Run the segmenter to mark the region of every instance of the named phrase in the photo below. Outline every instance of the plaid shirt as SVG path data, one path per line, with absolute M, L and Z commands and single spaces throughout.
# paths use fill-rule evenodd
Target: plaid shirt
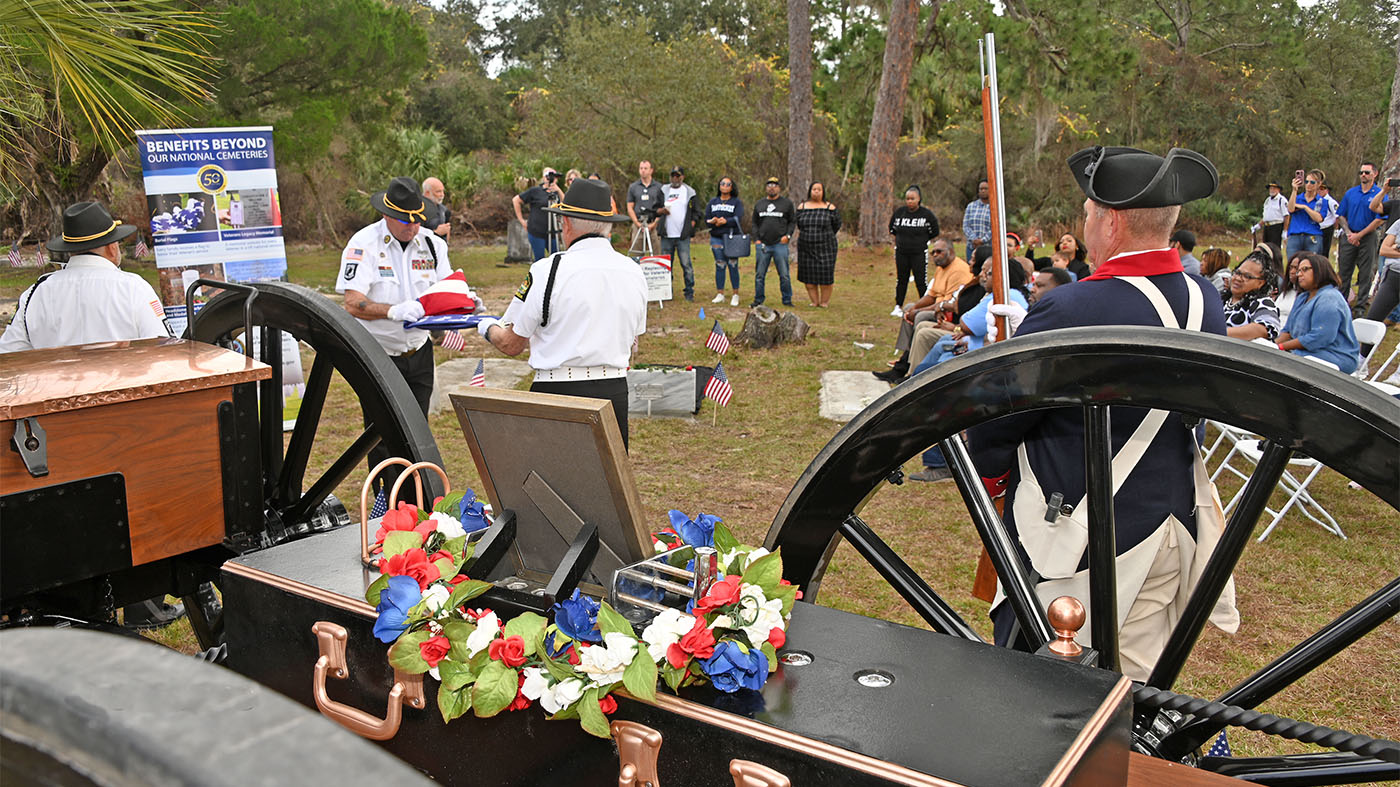
M 969 242 L 975 240 L 989 241 L 991 237 L 991 228 L 990 205 L 980 200 L 973 200 L 967 207 L 964 214 L 962 227 L 965 238 Z

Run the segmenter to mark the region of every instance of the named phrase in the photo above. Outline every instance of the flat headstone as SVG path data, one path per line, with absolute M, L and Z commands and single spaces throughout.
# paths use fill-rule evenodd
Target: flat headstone
M 852 418 L 890 390 L 890 385 L 874 378 L 869 371 L 825 371 L 821 377 L 820 404 L 819 413 L 821 417 L 844 423 Z
M 434 389 L 430 402 L 429 415 L 436 415 L 451 408 L 448 394 L 461 392 L 471 387 L 470 381 L 481 358 L 459 358 L 437 365 Z M 485 377 L 485 387 L 500 389 L 515 389 L 518 384 L 532 376 L 532 370 L 527 362 L 505 358 L 486 358 L 484 371 Z

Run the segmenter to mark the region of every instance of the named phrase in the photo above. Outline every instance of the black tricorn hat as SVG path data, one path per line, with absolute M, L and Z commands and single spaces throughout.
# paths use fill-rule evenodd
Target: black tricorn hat
M 63 233 L 61 238 L 48 240 L 46 245 L 49 250 L 74 253 L 101 247 L 129 236 L 138 230 L 134 225 L 123 224 L 113 218 L 101 204 L 94 202 L 79 202 L 68 207 L 63 213 Z
M 629 221 L 628 217 L 619 215 L 614 208 L 610 188 L 605 181 L 580 178 L 574 181 L 560 203 L 541 209 L 548 212 L 577 219 L 618 223 Z
M 391 180 L 386 190 L 374 194 L 371 198 L 371 205 L 382 214 L 406 222 L 421 222 L 425 220 L 424 204 L 417 181 L 408 177 L 396 177 Z
M 1091 199 L 1108 207 L 1122 209 L 1163 207 L 1178 205 L 1214 194 L 1219 182 L 1217 170 L 1211 162 L 1199 153 L 1186 149 L 1174 148 L 1164 157 L 1135 148 L 1095 146 L 1081 150 L 1070 156 L 1067 163 L 1082 191 Z

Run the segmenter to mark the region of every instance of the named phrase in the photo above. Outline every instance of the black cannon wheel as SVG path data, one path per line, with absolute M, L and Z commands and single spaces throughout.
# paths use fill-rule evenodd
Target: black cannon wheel
M 933 443 L 941 445 L 972 520 L 1002 582 L 1023 634 L 1036 647 L 1052 636 L 1045 612 L 958 435 L 963 430 L 1019 411 L 1060 407 L 1083 408 L 1086 426 L 1086 472 L 1091 536 L 1089 550 L 1091 606 L 1113 601 L 1111 540 L 1094 537 L 1112 503 L 1107 415 L 1110 404 L 1157 408 L 1227 423 L 1260 435 L 1266 442 L 1262 458 L 1230 516 L 1224 534 L 1147 684 L 1171 690 L 1293 451 L 1315 458 L 1400 510 L 1400 403 L 1377 389 L 1316 364 L 1265 348 L 1214 336 L 1161 328 L 1125 327 L 1108 334 L 1096 328 L 1078 328 L 1019 338 L 940 365 L 895 388 L 848 423 L 816 456 L 778 511 L 765 545 L 783 550 L 786 577 L 814 601 L 832 553 L 846 540 L 936 632 L 980 640 L 975 631 L 859 515 L 861 506 L 909 459 Z M 1391 617 L 1400 609 L 1400 578 L 1385 577 L 1374 594 L 1218 698 L 1220 702 L 1250 708 L 1281 691 Z M 1350 755 L 1329 755 L 1326 762 L 1298 755 L 1258 762 L 1256 769 L 1235 761 L 1232 776 L 1293 771 L 1301 784 L 1395 777 L 1393 765 Z M 1142 750 L 1174 759 L 1190 754 L 1224 725 L 1197 721 Z M 1090 632 L 1104 667 L 1116 664 L 1116 630 L 1109 624 Z M 1159 717 L 1139 706 L 1138 727 L 1149 727 Z

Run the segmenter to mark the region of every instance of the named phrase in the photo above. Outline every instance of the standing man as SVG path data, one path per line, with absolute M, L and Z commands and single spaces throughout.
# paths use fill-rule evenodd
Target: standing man
M 645 332 L 647 285 L 638 264 L 613 250 L 608 239 L 612 224 L 629 221 L 612 208 L 610 187 L 602 180 L 582 179 L 575 181 L 560 204 L 544 209 L 562 217 L 562 234 L 567 251 L 534 263 L 501 319 L 487 319 L 478 324 L 478 332 L 500 351 L 513 357 L 530 348 L 529 362 L 535 373 L 531 391 L 610 400 L 625 444 L 628 439 L 628 388 L 626 375 L 636 338 Z
M 1342 282 L 1341 292 L 1344 297 L 1349 297 L 1353 273 L 1356 279 L 1356 296 L 1353 302 L 1355 308 L 1363 313 L 1371 291 L 1372 279 L 1375 275 L 1379 238 L 1378 230 L 1383 220 L 1383 214 L 1372 210 L 1370 203 L 1382 191 L 1376 181 L 1376 166 L 1371 161 L 1363 161 L 1358 171 L 1359 184 L 1347 190 L 1340 204 L 1338 223 L 1341 233 L 1339 238 L 1337 270 Z
M 1174 149 L 1165 157 L 1126 147 L 1096 147 L 1078 151 L 1067 162 L 1085 195 L 1085 239 L 1098 267 L 1080 283 L 1043 294 L 1019 327 L 1017 337 L 1074 326 L 1160 325 L 1225 335 L 1220 295 L 1206 279 L 1184 275 L 1179 255 L 1165 247 L 1183 203 L 1213 194 L 1219 179 L 1213 164 L 1192 150 Z M 1110 428 L 1114 460 L 1117 600 L 1117 621 L 1123 675 L 1145 681 L 1162 650 L 1224 526 L 1216 504 L 1197 506 L 1198 496 L 1210 501 L 1215 496 L 1195 485 L 1209 483 L 1192 432 L 1176 413 L 1113 407 Z M 1087 571 L 1078 570 L 1086 550 L 1083 412 L 1080 407 L 1019 413 L 975 428 L 970 439 L 975 464 L 992 496 L 1006 495 L 1003 517 L 1023 560 L 1038 576 L 1037 594 L 1045 603 L 1059 595 L 1074 595 L 1088 606 Z M 1229 585 L 1211 621 L 1229 632 L 1239 625 Z M 998 644 L 1010 642 L 1014 618 L 1007 603 L 992 609 Z M 1049 504 L 1052 495 L 1070 505 L 1069 515 Z
M 966 258 L 971 259 L 975 248 L 989 241 L 991 236 L 991 223 L 989 199 L 989 185 L 987 180 L 980 180 L 977 189 L 977 198 L 968 204 L 964 212 L 962 228 L 966 243 Z
M 1196 244 L 1196 235 L 1189 230 L 1181 229 L 1173 233 L 1170 239 L 1170 247 L 1178 253 L 1183 270 L 1189 274 L 1200 275 L 1201 263 L 1192 253 Z
M 1324 181 L 1318 188 L 1323 198 L 1328 204 L 1328 210 L 1320 225 L 1322 232 L 1322 247 L 1320 252 L 1322 256 L 1330 258 L 1330 254 L 1340 203 L 1330 195 L 1330 187 L 1325 181 L 1325 174 Z
M 671 257 L 673 268 L 678 262 L 683 270 L 684 289 L 683 293 L 686 301 L 693 301 L 694 289 L 694 276 L 691 258 L 691 239 L 703 215 L 698 196 L 694 189 L 684 182 L 684 169 L 677 165 L 670 172 L 670 184 L 662 188 L 662 204 L 657 213 L 665 219 L 661 224 L 660 252 Z
M 512 202 L 516 218 L 526 230 L 534 259 L 538 260 L 558 250 L 558 240 L 552 230 L 550 217 L 544 209 L 558 201 L 561 193 L 557 184 L 558 174 L 554 169 L 547 167 L 542 171 L 541 182 L 514 196 Z M 529 216 L 528 221 L 522 213 L 522 206 L 529 206 Z
M 791 200 L 781 195 L 781 183 L 777 177 L 769 177 L 765 184 L 765 196 L 755 203 L 751 222 L 756 242 L 755 294 L 751 307 L 764 304 L 766 275 L 770 261 L 775 265 L 778 273 L 782 305 L 792 306 L 792 289 L 789 274 L 789 242 L 796 225 L 795 207 Z
M 1289 216 L 1288 207 L 1288 200 L 1282 196 L 1280 183 L 1271 181 L 1268 185 L 1268 195 L 1264 202 L 1261 221 L 1262 237 L 1263 242 L 1273 243 L 1278 246 L 1283 247 L 1282 235 L 1286 229 Z
M 445 195 L 445 189 L 443 184 L 437 177 L 429 177 L 423 181 L 422 190 L 425 201 L 425 214 L 427 218 L 422 224 L 423 228 L 431 231 L 445 241 L 450 241 L 450 223 L 451 215 L 450 210 L 443 202 Z
M 335 289 L 344 294 L 344 310 L 360 321 L 389 357 L 404 379 L 426 418 L 434 382 L 434 358 L 428 330 L 404 328 L 404 323 L 422 319 L 426 313 L 417 298 L 433 284 L 451 274 L 446 241 L 423 227 L 426 210 L 417 182 L 407 176 L 392 179 L 385 190 L 371 196 L 370 203 L 382 218 L 356 232 L 345 247 Z M 381 444 L 370 451 L 368 461 L 371 468 L 390 456 L 389 448 Z
M 643 159 L 639 164 L 639 179 L 630 185 L 627 192 L 626 207 L 630 218 L 636 230 L 640 230 L 645 226 L 646 240 L 639 245 L 636 239 L 633 243 L 634 248 L 629 251 L 645 252 L 649 251 L 653 253 L 659 248 L 659 239 L 656 232 L 656 226 L 658 219 L 658 210 L 663 202 L 661 186 L 652 180 L 653 169 L 652 162 Z

